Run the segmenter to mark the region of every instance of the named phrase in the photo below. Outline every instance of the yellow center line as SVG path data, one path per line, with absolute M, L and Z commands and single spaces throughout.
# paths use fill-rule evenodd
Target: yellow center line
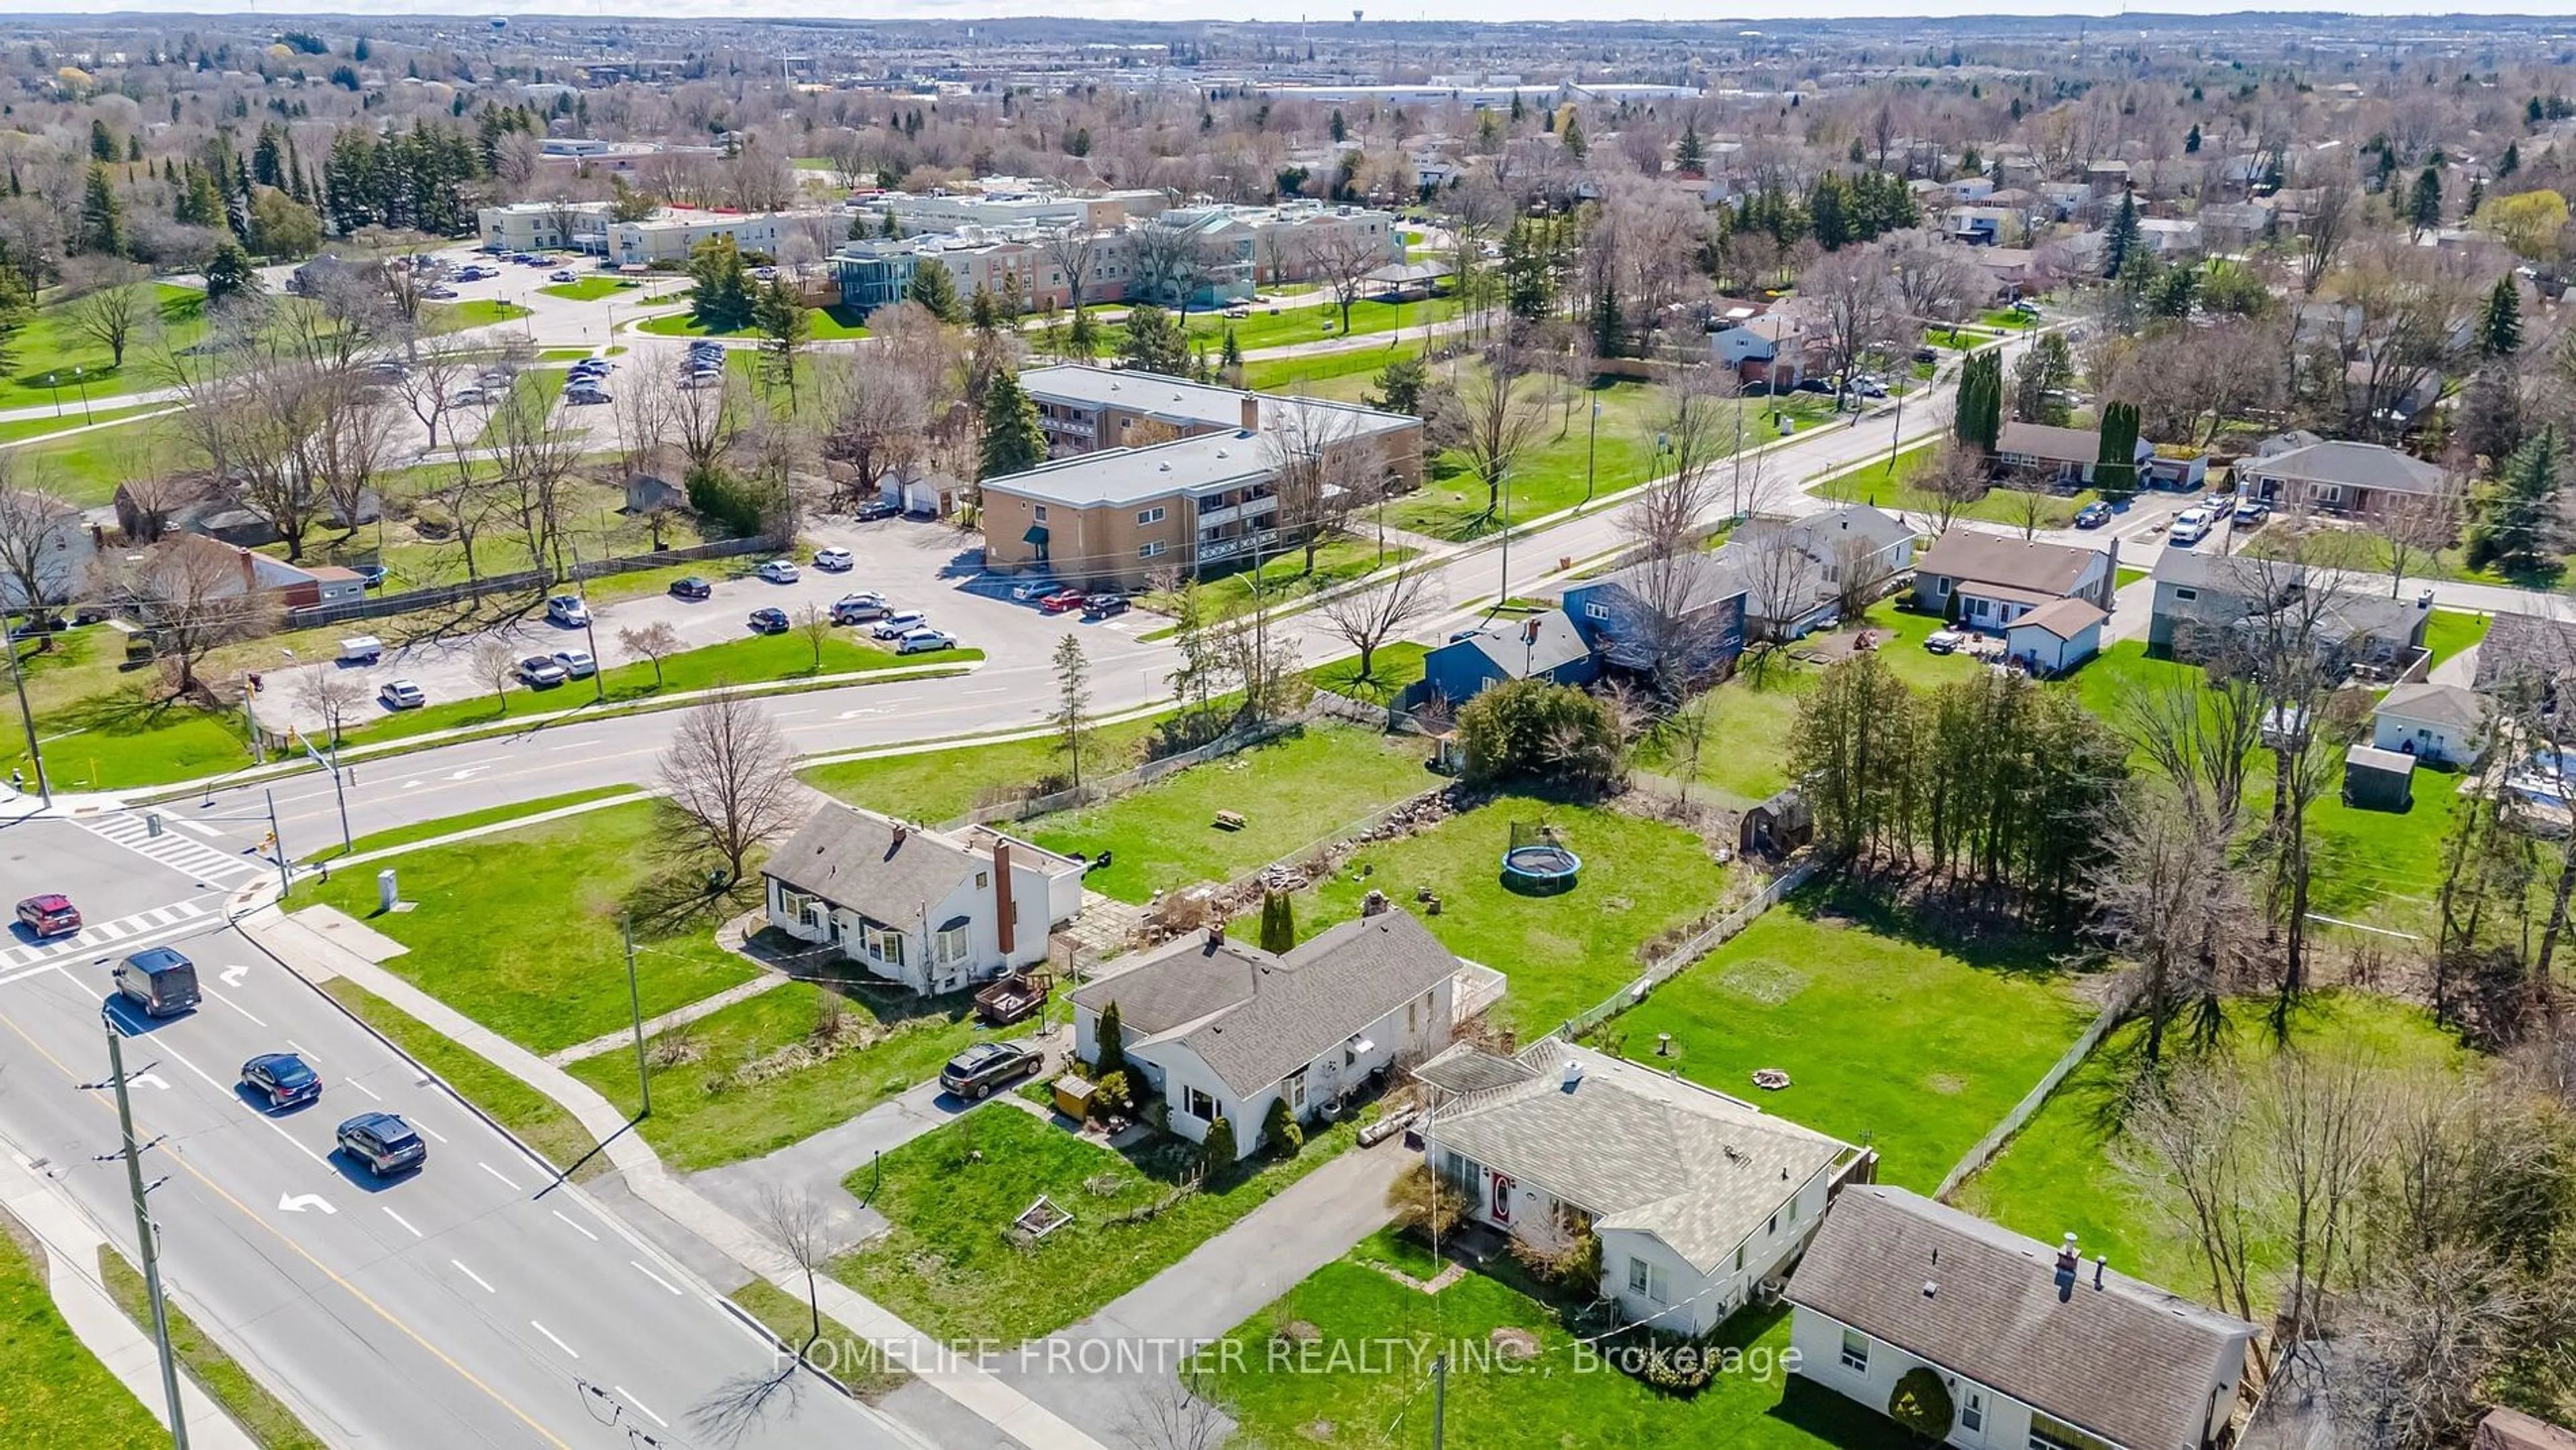
M 433 1357 L 560 1450 L 572 1450 L 572 1447 L 417 1331 L 287 1235 L 283 1234 L 201 1171 L 173 1146 L 164 1150 L 190 1176 Z M 0 1013 L 0 1021 L 75 1085 L 81 1078 L 5 1013 Z M 95 1100 L 112 1108 L 112 1097 L 99 1089 L 84 1089 Z

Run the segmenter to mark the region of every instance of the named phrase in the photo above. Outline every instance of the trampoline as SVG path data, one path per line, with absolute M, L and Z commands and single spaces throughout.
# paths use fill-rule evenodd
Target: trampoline
M 1504 853 L 1502 860 L 1502 879 L 1507 888 L 1526 894 L 1539 895 L 1559 893 L 1570 889 L 1575 885 L 1581 865 L 1580 856 L 1560 845 L 1542 843 L 1517 846 Z

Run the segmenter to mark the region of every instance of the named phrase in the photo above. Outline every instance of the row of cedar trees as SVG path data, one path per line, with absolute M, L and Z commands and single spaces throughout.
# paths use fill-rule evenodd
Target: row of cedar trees
M 2005 393 L 2001 349 L 1990 348 L 1963 361 L 1956 399 L 1955 435 L 1961 444 L 1974 446 L 1990 459 L 1998 449 Z M 2100 444 L 2092 480 L 2094 488 L 2107 497 L 2124 497 L 2135 491 L 2138 483 L 2134 454 L 2140 431 L 2140 413 L 2135 404 L 2113 401 L 2102 408 L 2099 427 Z

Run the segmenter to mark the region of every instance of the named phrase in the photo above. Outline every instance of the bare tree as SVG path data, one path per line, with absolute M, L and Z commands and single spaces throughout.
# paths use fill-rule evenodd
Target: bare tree
M 2387 494 L 2371 521 L 2387 550 L 2391 598 L 2399 597 L 2410 564 L 2419 559 L 2430 561 L 2457 538 L 2465 491 L 2456 476 L 2446 474 L 2441 488 L 2428 494 Z
M 553 422 L 555 400 L 541 389 L 513 387 L 492 415 L 485 440 L 494 467 L 494 499 L 514 521 L 532 567 L 551 570 L 557 578 L 568 577 L 563 538 L 568 487 L 578 478 L 584 435 Z
M 825 460 L 845 465 L 850 474 L 846 491 L 856 499 L 871 499 L 879 495 L 885 478 L 902 476 L 922 458 L 932 418 L 939 378 L 925 374 L 946 372 L 945 359 L 921 357 L 917 351 L 880 342 L 866 357 L 833 357 L 818 361 L 816 384 L 822 428 L 820 447 Z
M 1134 272 L 1147 296 L 1166 301 L 1185 324 L 1193 299 L 1216 276 L 1216 263 L 1200 235 L 1190 228 L 1149 221 L 1128 231 Z
M 1815 306 L 1830 367 L 1846 386 L 1862 359 L 1890 343 L 1898 324 L 1890 264 L 1884 252 L 1874 245 L 1848 246 L 1821 256 L 1801 273 L 1797 290 Z M 1837 391 L 1836 402 L 1839 409 L 1845 393 Z
M 1351 307 L 1364 295 L 1371 275 L 1390 262 L 1391 252 L 1386 238 L 1373 238 L 1358 226 L 1329 218 L 1310 225 L 1297 244 L 1300 261 L 1309 278 L 1323 285 L 1331 294 L 1339 312 L 1342 333 L 1349 333 Z
M 1454 400 L 1445 400 L 1440 411 L 1455 424 L 1455 443 L 1489 493 L 1484 518 L 1499 521 L 1502 489 L 1508 472 L 1520 453 L 1536 440 L 1545 425 L 1545 412 L 1534 391 L 1526 385 L 1524 359 L 1512 348 L 1505 346 L 1489 350 L 1483 365 L 1470 372 L 1456 387 Z
M 84 294 L 72 302 L 66 312 L 74 333 L 110 350 L 113 367 L 121 369 L 130 343 L 157 314 L 157 293 L 130 273 L 123 279 Z
M 678 653 L 685 647 L 674 627 L 666 621 L 658 621 L 647 625 L 622 627 L 618 634 L 619 642 L 631 657 L 650 661 L 654 669 L 656 692 L 664 686 L 663 663 L 668 656 Z
M 794 777 L 794 755 L 772 718 L 752 698 L 727 690 L 688 711 L 658 764 L 658 779 L 673 810 L 677 836 L 682 842 L 722 858 L 728 866 L 728 881 L 740 881 L 750 852 L 790 827 L 802 810 L 801 788 Z
M 1282 400 L 1268 403 L 1267 426 L 1260 430 L 1260 440 L 1278 501 L 1276 528 L 1302 543 L 1305 574 L 1312 575 L 1318 550 L 1348 515 L 1361 492 L 1342 476 L 1348 454 L 1367 451 L 1356 447 L 1354 416 L 1349 410 L 1300 401 Z
M 297 685 L 297 701 L 320 722 L 326 742 L 336 747 L 348 714 L 359 707 L 367 698 L 363 682 L 334 666 L 326 665 L 306 670 Z
M 158 543 L 127 563 L 115 585 L 134 603 L 143 624 L 150 630 L 175 696 L 194 695 L 203 689 L 200 673 L 209 655 L 222 646 L 266 632 L 279 613 L 274 595 L 253 585 L 244 551 L 198 536 L 181 536 Z
M 834 622 L 831 614 L 819 606 L 809 603 L 799 609 L 793 620 L 794 628 L 809 646 L 812 673 L 821 673 L 824 647 L 831 641 L 834 631 Z
M 1087 288 L 1094 277 L 1100 243 L 1099 235 L 1083 225 L 1067 225 L 1042 234 L 1038 243 L 1040 249 L 1063 278 L 1073 311 L 1080 312 L 1085 304 Z
M 728 369 L 721 382 L 713 387 L 685 386 L 675 393 L 672 410 L 673 438 L 684 462 L 686 479 L 691 483 L 718 474 L 731 450 L 750 409 L 743 381 Z
M 2114 952 L 2133 965 L 2137 1013 L 2144 1023 L 2141 1054 L 2150 1066 L 2165 1061 L 2167 1035 L 2180 1027 L 2197 1044 L 2213 1043 L 2224 1026 L 2225 972 L 2204 948 L 2237 940 L 2232 924 L 2246 905 L 2230 867 L 2231 838 L 2172 796 L 2159 794 L 2127 802 L 2116 836 L 2111 870 L 2098 887 L 2101 914 L 2097 930 Z
M 2234 1077 L 2211 1064 L 2194 1061 L 2165 1075 L 2140 1078 L 2122 1112 L 2123 1135 L 2112 1144 L 2111 1157 L 2127 1176 L 2149 1188 L 2148 1199 L 2164 1210 L 2194 1249 L 2208 1275 L 2211 1301 L 2239 1318 L 2254 1320 L 2254 1252 L 2264 1232 L 2256 1202 L 2261 1166 L 2251 1123 L 2253 1109 Z
M 50 491 L 60 482 L 55 468 L 45 457 L 18 450 L 0 450 L 0 585 L 6 585 L 5 608 L 35 614 L 68 601 L 80 582 L 69 570 L 74 534 L 81 527 L 79 511 Z M 51 649 L 51 631 L 40 635 L 40 649 Z
M 2350 228 L 2354 201 L 2351 189 L 2339 180 L 2327 179 L 2315 188 L 2315 198 L 2305 217 L 2297 253 L 2297 272 L 2302 293 L 2314 295 L 2330 273 Z
M 516 661 L 508 641 L 488 636 L 477 641 L 469 653 L 469 669 L 477 683 L 491 690 L 500 714 L 507 715 L 509 688 L 516 675 Z
M 1222 1411 L 1194 1391 L 1194 1373 L 1159 1380 L 1141 1394 L 1130 1399 L 1121 1430 L 1126 1450 L 1214 1450 L 1225 1442 L 1229 1428 Z
M 1624 574 L 1622 617 L 1610 623 L 1621 644 L 1649 659 L 1657 686 L 1673 698 L 1687 693 L 1705 660 L 1716 565 L 1699 547 L 1715 523 L 1715 508 L 1723 486 L 1715 466 L 1727 451 L 1731 422 L 1729 400 L 1688 378 L 1667 391 L 1657 423 L 1665 472 L 1623 507 L 1618 527 L 1640 557 Z
M 1410 625 L 1436 612 L 1444 598 L 1435 587 L 1436 571 L 1404 564 L 1379 581 L 1331 596 L 1318 608 L 1327 631 L 1352 647 L 1359 655 L 1357 681 L 1372 681 L 1375 651 Z
M 828 1214 L 809 1194 L 773 1185 L 764 1185 L 757 1197 L 755 1225 L 769 1242 L 783 1252 L 803 1281 L 808 1322 L 801 1339 L 791 1343 L 792 1353 L 776 1361 L 768 1371 L 749 1371 L 728 1378 L 687 1413 L 693 1427 L 720 1445 L 737 1445 L 773 1415 L 792 1415 L 806 1381 L 802 1372 L 825 1335 L 816 1277 L 827 1271 L 834 1248 Z

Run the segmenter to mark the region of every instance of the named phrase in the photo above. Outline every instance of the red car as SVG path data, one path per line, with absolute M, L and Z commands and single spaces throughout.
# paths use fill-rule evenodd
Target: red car
M 1045 614 L 1061 614 L 1075 611 L 1083 607 L 1087 596 L 1081 590 L 1068 588 L 1046 596 L 1039 601 L 1039 606 Z
M 27 898 L 18 903 L 16 910 L 18 920 L 40 939 L 77 933 L 83 926 L 81 914 L 68 897 L 58 893 L 48 893 Z

